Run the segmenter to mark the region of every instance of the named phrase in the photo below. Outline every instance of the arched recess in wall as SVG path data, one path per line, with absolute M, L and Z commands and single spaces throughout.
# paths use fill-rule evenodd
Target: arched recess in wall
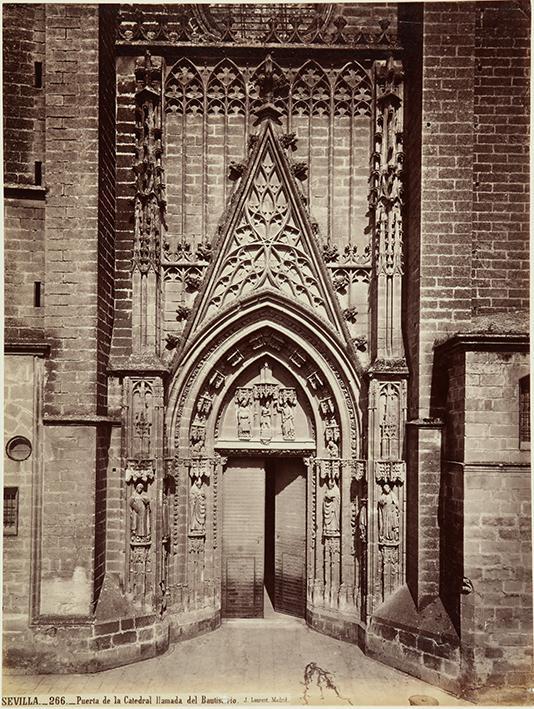
M 220 319 L 208 322 L 187 346 L 187 352 L 175 370 L 169 393 L 167 424 L 168 455 L 188 455 L 203 446 L 203 453 L 212 452 L 215 442 L 213 438 L 218 409 L 237 375 L 248 363 L 264 356 L 271 357 L 280 362 L 297 381 L 308 396 L 313 413 L 317 435 L 317 455 L 325 455 L 329 441 L 328 426 L 339 428 L 339 457 L 358 458 L 362 455 L 361 432 L 361 406 L 352 393 L 360 391 L 360 375 L 357 362 L 347 355 L 346 347 L 331 329 L 297 304 L 279 296 L 265 294 L 259 299 L 253 296 L 225 313 Z M 204 439 L 201 445 L 193 426 L 204 427 Z

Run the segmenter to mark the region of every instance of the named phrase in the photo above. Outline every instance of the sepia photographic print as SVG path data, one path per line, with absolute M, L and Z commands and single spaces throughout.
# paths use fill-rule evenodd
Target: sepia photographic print
M 529 194 L 530 6 L 523 0 L 478 1 L 209 4 L 3 3 L 3 102 L 5 327 L 4 362 L 3 706 L 409 705 L 525 705 L 533 702 L 529 332 Z

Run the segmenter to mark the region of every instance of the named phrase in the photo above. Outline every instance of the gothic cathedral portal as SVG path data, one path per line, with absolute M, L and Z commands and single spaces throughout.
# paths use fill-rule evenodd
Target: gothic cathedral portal
M 531 683 L 532 617 L 530 522 L 530 388 L 528 346 L 528 11 L 524 0 L 366 3 L 3 3 L 6 279 L 4 514 L 4 645 L 7 664 L 47 672 L 92 672 L 163 654 L 172 643 L 218 628 L 225 619 L 292 615 L 302 620 L 283 619 L 358 645 L 368 655 L 453 691 L 495 684 Z
M 407 370 L 401 329 L 403 124 L 403 69 L 393 52 L 383 59 L 370 52 L 356 56 L 340 47 L 341 33 L 327 53 L 264 48 L 253 53 L 208 47 L 200 59 L 187 52 L 150 50 L 140 57 L 120 59 L 119 106 L 132 101 L 126 77 L 135 77 L 136 182 L 132 274 L 132 355 L 115 369 L 123 390 L 123 447 L 132 509 L 163 508 L 154 536 L 132 533 L 128 551 L 126 587 L 139 607 L 162 598 L 165 609 L 208 624 L 218 617 L 261 617 L 273 609 L 302 617 L 318 629 L 333 628 L 359 643 L 370 613 L 402 585 L 404 574 L 404 432 Z M 268 6 L 258 5 L 241 30 L 245 43 L 256 36 Z M 316 24 L 332 27 L 331 6 L 308 11 L 316 18 L 306 31 L 323 36 Z M 195 6 L 194 16 L 201 27 L 222 21 L 215 6 L 208 11 Z M 303 6 L 294 6 L 283 22 L 310 22 Z M 126 9 L 121 16 L 127 43 L 131 18 Z

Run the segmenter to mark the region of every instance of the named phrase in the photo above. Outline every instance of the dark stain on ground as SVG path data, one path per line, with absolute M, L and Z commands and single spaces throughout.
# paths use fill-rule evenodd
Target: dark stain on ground
M 321 699 L 324 699 L 324 689 L 333 691 L 338 698 L 352 705 L 352 702 L 347 698 L 341 695 L 334 681 L 332 673 L 319 667 L 316 663 L 311 662 L 306 665 L 304 672 L 304 692 L 303 696 L 305 704 L 308 704 L 309 694 L 311 688 L 314 683 L 318 686 L 321 695 Z

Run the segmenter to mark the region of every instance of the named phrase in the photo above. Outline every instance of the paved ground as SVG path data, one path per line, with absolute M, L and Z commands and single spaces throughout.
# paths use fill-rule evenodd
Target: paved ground
M 262 620 L 244 620 L 226 621 L 218 630 L 200 637 L 173 645 L 165 655 L 135 664 L 90 675 L 56 675 L 4 676 L 3 694 L 37 696 L 40 702 L 51 696 L 67 695 L 67 701 L 75 703 L 77 694 L 86 697 L 105 694 L 113 701 L 113 697 L 123 695 L 121 704 L 132 704 L 135 697 L 150 698 L 150 704 L 156 704 L 158 696 L 171 698 L 178 694 L 185 705 L 191 695 L 201 705 L 203 695 L 224 699 L 230 697 L 238 703 L 269 702 L 277 701 L 289 704 L 308 704 L 375 705 L 408 705 L 412 695 L 432 695 L 443 705 L 463 705 L 467 704 L 425 683 L 368 658 L 356 646 L 324 636 L 310 629 L 300 620 L 278 615 Z M 306 698 L 304 676 L 307 665 L 311 676 Z M 328 672 L 334 688 L 328 686 L 327 678 L 319 670 Z M 316 681 L 322 677 L 323 699 Z

